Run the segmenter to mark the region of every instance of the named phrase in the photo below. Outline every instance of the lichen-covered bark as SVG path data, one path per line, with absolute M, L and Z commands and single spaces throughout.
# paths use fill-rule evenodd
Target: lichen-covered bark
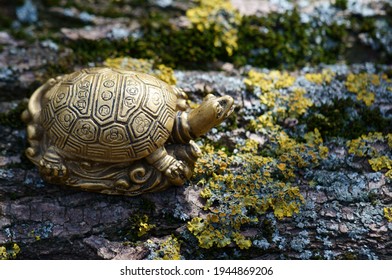
M 392 204 L 391 166 L 387 164 L 392 161 L 391 66 L 368 63 L 357 65 L 324 65 L 299 69 L 304 63 L 334 62 L 347 51 L 356 55 L 346 57 L 347 61 L 388 63 L 391 54 L 390 7 L 385 1 L 358 1 L 348 7 L 335 7 L 323 0 L 313 1 L 295 11 L 289 1 L 268 5 L 268 1 L 258 1 L 264 16 L 255 14 L 255 9 L 242 7 L 238 1 L 232 1 L 242 12 L 242 21 L 227 25 L 223 15 L 217 32 L 207 28 L 202 32 L 192 25 L 191 18 L 196 23 L 195 13 L 185 14 L 197 4 L 186 1 L 164 1 L 152 0 L 140 7 L 140 1 L 125 0 L 125 6 L 118 6 L 116 1 L 96 1 L 92 4 L 77 0 L 72 1 L 70 10 L 62 0 L 33 1 L 34 7 L 26 7 L 16 14 L 17 3 L 5 3 L 0 10 L 0 24 L 4 24 L 4 30 L 0 31 L 0 252 L 6 248 L 8 258 L 29 259 L 254 259 L 392 259 L 392 223 L 388 214 Z M 26 138 L 25 129 L 19 118 L 27 97 L 41 84 L 49 78 L 84 67 L 105 65 L 125 67 L 124 61 L 139 69 L 158 67 L 160 74 L 180 87 L 189 95 L 191 107 L 209 93 L 232 95 L 237 106 L 234 114 L 221 126 L 197 142 L 204 146 L 206 166 L 198 166 L 197 175 L 183 187 L 136 197 L 107 196 L 43 183 L 35 167 L 25 158 Z M 250 175 L 266 170 L 267 163 L 271 165 L 274 178 L 265 185 L 255 187 L 258 192 L 252 197 Z M 300 192 L 291 199 L 303 200 L 302 204 L 287 208 L 288 201 L 280 201 L 279 187 Z M 259 69 L 270 66 L 298 70 L 290 73 Z M 271 187 L 269 203 L 262 200 L 265 186 Z M 219 29 L 225 26 L 234 29 L 231 37 Z M 221 236 L 223 248 L 217 248 L 216 238 Z M 246 177 L 237 182 L 229 178 L 240 178 L 242 170 Z M 188 67 L 213 70 L 178 70 Z M 160 63 L 168 63 L 175 67 L 174 76 L 172 69 Z M 139 57 L 152 60 L 137 60 L 126 56 Z M 219 214 L 229 219 L 222 222 Z M 210 1 L 220 5 L 224 1 Z M 249 203 L 241 208 L 238 203 Z
M 98 258 L 115 259 L 139 259 L 148 258 L 152 249 L 147 239 L 158 241 L 164 239 L 173 234 L 179 239 L 183 241 L 181 249 L 185 258 L 198 258 L 201 251 L 208 257 L 223 257 L 213 253 L 208 256 L 208 250 L 193 248 L 198 245 L 185 226 L 187 221 L 194 217 L 206 215 L 203 209 L 205 201 L 199 197 L 201 188 L 192 181 L 183 188 L 174 188 L 162 193 L 156 193 L 135 197 L 110 196 L 69 189 L 65 187 L 46 184 L 41 180 L 37 171 L 23 156 L 25 145 L 25 130 L 1 126 L 0 146 L 3 154 L 0 161 L 0 244 L 17 243 L 21 249 L 18 257 L 22 259 L 94 259 Z M 383 259 L 390 259 L 392 255 L 391 247 L 391 224 L 386 220 L 382 211 L 384 205 L 392 205 L 392 189 L 382 172 L 365 171 L 363 161 L 347 161 L 347 150 L 341 146 L 337 146 L 329 151 L 333 158 L 327 160 L 320 166 L 303 174 L 303 178 L 314 183 L 302 185 L 300 189 L 305 201 L 297 215 L 279 220 L 271 213 L 265 214 L 257 224 L 246 226 L 242 233 L 253 240 L 253 246 L 249 249 L 240 251 L 241 257 L 269 259 L 294 258 L 304 259 L 311 258 L 332 259 L 336 258 Z M 188 92 L 197 92 L 197 87 L 210 87 L 215 92 L 232 94 L 239 105 L 244 104 L 239 93 L 243 88 L 241 79 L 223 74 L 194 72 L 176 72 L 179 85 L 187 81 Z M 140 217 L 147 214 L 150 223 L 156 226 L 145 235 L 138 238 L 134 217 Z M 216 133 L 208 136 L 213 140 L 230 145 L 240 137 L 247 137 L 244 131 L 238 134 Z M 243 109 L 252 111 L 252 106 L 248 107 Z M 228 245 L 227 251 L 235 249 Z
M 115 197 L 71 190 L 59 186 L 47 185 L 41 182 L 35 169 L 27 170 L 2 166 L 0 174 L 0 243 L 16 242 L 22 248 L 18 258 L 25 259 L 142 259 L 148 256 L 149 251 L 142 241 L 137 245 L 125 243 L 131 227 L 130 218 L 135 215 L 147 214 L 157 226 L 151 233 L 152 236 L 161 237 L 172 234 L 181 235 L 183 222 L 179 219 L 173 218 L 173 209 L 181 208 L 183 215 L 196 216 L 202 211 L 197 193 L 191 185 L 185 190 L 172 189 L 162 193 L 146 195 L 139 197 Z M 350 171 L 322 171 L 315 174 L 324 182 L 323 187 L 303 188 L 302 192 L 306 201 L 299 215 L 279 221 L 270 214 L 265 219 L 270 221 L 270 244 L 264 254 L 255 248 L 243 252 L 245 256 L 264 259 L 295 258 L 308 258 L 318 256 L 322 258 L 368 258 L 391 259 L 391 227 L 383 217 L 379 207 L 371 202 L 370 195 L 389 205 L 392 199 L 392 191 L 383 178 L 377 182 L 370 176 Z M 258 227 L 250 227 L 245 231 L 248 236 L 255 236 L 265 225 Z M 345 185 L 350 177 L 357 177 L 357 185 Z

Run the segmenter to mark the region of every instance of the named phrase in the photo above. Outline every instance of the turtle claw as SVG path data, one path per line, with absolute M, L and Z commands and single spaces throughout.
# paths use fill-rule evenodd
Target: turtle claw
M 180 186 L 181 185 L 190 177 L 191 173 L 190 169 L 184 164 L 184 162 L 176 160 L 175 162 L 171 164 L 165 172 L 165 174 L 169 179 L 169 180 L 172 184 Z
M 57 157 L 53 157 L 53 155 L 50 156 L 52 157 L 46 157 L 46 153 L 45 156 L 40 159 L 39 163 L 41 172 L 46 176 L 53 177 L 63 177 L 67 175 L 67 169 L 65 165 L 62 162 L 61 158 Z

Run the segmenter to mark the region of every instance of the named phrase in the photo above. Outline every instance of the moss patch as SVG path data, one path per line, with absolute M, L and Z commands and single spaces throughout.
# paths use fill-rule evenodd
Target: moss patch
M 340 137 L 348 139 L 354 139 L 366 133 L 379 131 L 385 133 L 390 133 L 392 128 L 392 120 L 383 116 L 379 108 L 375 107 L 370 108 L 360 101 L 355 101 L 351 99 L 334 99 L 331 105 L 327 104 L 319 106 L 314 106 L 310 107 L 308 113 L 300 119 L 300 123 L 306 124 L 309 130 L 313 130 L 317 128 L 324 139 L 327 139 L 331 137 Z
M 27 102 L 22 102 L 18 103 L 17 107 L 7 112 L 1 113 L 0 114 L 0 125 L 9 126 L 7 127 L 16 128 L 21 128 L 25 126 L 21 119 L 22 112 L 27 108 Z
M 248 63 L 257 67 L 278 68 L 287 68 L 300 67 L 308 63 L 314 64 L 321 63 L 333 63 L 341 56 L 345 48 L 344 41 L 346 34 L 345 27 L 336 23 L 329 25 L 321 23 L 315 29 L 310 22 L 318 22 L 318 18 L 311 19 L 309 23 L 302 23 L 299 11 L 295 10 L 282 13 L 271 13 L 264 17 L 256 16 L 245 16 L 239 29 L 239 38 L 238 42 L 239 46 L 235 59 L 236 64 L 241 65 Z

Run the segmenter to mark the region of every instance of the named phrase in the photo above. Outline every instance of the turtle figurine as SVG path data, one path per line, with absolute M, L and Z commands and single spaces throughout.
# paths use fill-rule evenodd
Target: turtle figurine
M 43 178 L 50 183 L 61 184 L 96 192 L 134 196 L 143 193 L 163 190 L 172 185 L 180 186 L 191 177 L 195 163 L 200 154 L 200 150 L 193 140 L 204 134 L 227 118 L 234 109 L 233 100 L 230 96 L 216 97 L 210 93 L 197 108 L 190 109 L 186 102 L 186 94 L 179 88 L 172 86 L 148 74 L 109 68 L 89 68 L 49 80 L 35 91 L 29 100 L 28 107 L 22 114 L 22 118 L 27 124 L 27 135 L 30 146 L 26 151 L 27 157 L 37 166 Z

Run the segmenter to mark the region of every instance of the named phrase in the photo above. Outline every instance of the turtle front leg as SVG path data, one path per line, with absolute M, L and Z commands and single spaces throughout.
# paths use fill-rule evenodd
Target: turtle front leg
M 183 162 L 176 159 L 172 156 L 167 153 L 165 147 L 161 147 L 155 151 L 146 158 L 147 162 L 154 166 L 157 169 L 163 173 L 173 185 L 179 186 L 183 185 L 185 181 L 191 177 L 192 173 L 188 166 Z
M 57 152 L 55 147 L 50 145 L 42 157 L 39 162 L 40 167 L 40 171 L 42 172 L 44 176 L 60 178 L 58 177 L 65 177 L 67 174 L 67 169 L 65 165 L 64 164 L 63 159 Z

